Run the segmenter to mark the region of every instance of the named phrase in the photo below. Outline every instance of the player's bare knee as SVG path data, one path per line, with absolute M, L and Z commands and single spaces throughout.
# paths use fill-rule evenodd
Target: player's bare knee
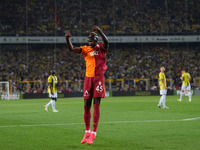
M 92 98 L 88 99 L 84 99 L 84 106 L 91 106 L 92 100 Z
M 100 104 L 101 100 L 101 98 L 100 97 L 96 97 L 95 99 L 94 97 L 94 104 Z

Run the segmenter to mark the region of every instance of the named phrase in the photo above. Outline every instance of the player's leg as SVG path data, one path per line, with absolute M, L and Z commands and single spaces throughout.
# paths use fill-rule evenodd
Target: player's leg
M 163 107 L 164 109 L 168 109 L 170 108 L 166 106 L 166 100 L 167 90 L 164 90 L 163 97 Z
M 53 112 L 58 112 L 60 111 L 56 110 L 55 105 L 55 103 L 57 99 L 57 93 L 54 93 L 53 95 L 52 104 L 52 108 Z
M 87 133 L 90 133 L 90 126 L 91 112 L 91 108 L 92 98 L 88 98 L 90 99 L 84 99 L 84 116 L 85 128 Z
M 100 107 L 101 97 L 95 97 L 94 100 L 94 104 L 93 105 L 94 109 L 93 118 L 93 129 L 89 139 L 87 142 L 87 144 L 92 144 L 93 143 L 95 138 L 96 138 L 96 134 L 99 120 L 100 116 Z
M 187 90 L 189 99 L 189 102 L 191 102 L 192 95 L 190 90 Z
M 93 129 L 89 139 L 87 142 L 87 144 L 91 144 L 93 143 L 95 138 L 96 138 L 96 134 L 99 120 L 100 116 L 100 106 L 101 98 L 104 98 L 105 96 L 105 87 L 104 76 L 97 76 L 94 78 L 93 85 L 93 91 L 94 103 L 93 108 L 94 106 L 93 121 Z
M 55 105 L 56 100 L 57 102 L 57 98 L 54 98 L 52 101 L 52 106 L 53 112 L 58 112 L 60 111 L 56 110 Z
M 166 95 L 163 95 L 163 107 L 164 109 L 168 109 L 170 108 L 166 106 Z
M 91 108 L 92 98 L 87 98 L 89 99 L 84 99 L 84 116 L 85 130 L 85 134 L 81 142 L 81 144 L 82 144 L 88 141 L 89 138 L 91 133 L 90 128 L 91 111 Z
M 163 90 L 160 90 L 160 95 L 161 95 L 158 106 L 160 109 L 163 102 Z
M 184 94 L 185 88 L 187 86 L 183 85 L 181 86 L 180 99 L 177 100 L 181 102 Z
M 192 100 L 192 94 L 191 87 L 192 86 L 188 85 L 188 89 L 187 92 L 188 90 L 189 102 L 193 101 Z
M 51 99 L 49 102 L 49 104 L 48 102 L 45 106 L 44 104 L 45 111 L 49 112 L 48 111 L 48 108 L 51 104 L 52 106 L 52 96 L 50 92 L 49 95 L 49 96 Z
M 83 89 L 84 96 L 84 114 L 85 130 L 85 134 L 81 142 L 81 144 L 86 143 L 89 138 L 91 133 L 90 131 L 90 127 L 91 111 L 91 106 L 93 94 L 91 88 L 92 90 L 92 82 L 93 78 L 89 77 L 85 77 L 84 84 L 84 91 Z

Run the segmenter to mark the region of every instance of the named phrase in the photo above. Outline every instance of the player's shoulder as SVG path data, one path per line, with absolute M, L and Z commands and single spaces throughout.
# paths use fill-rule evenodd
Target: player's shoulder
M 106 53 L 107 53 L 108 49 L 109 48 L 104 48 L 104 47 L 103 43 L 97 43 L 96 46 L 98 49 Z
M 186 76 L 187 74 L 188 73 L 183 73 L 183 76 Z
M 52 80 L 52 75 L 49 75 L 48 80 L 48 82 L 51 82 Z
M 86 45 L 80 46 L 81 49 L 86 49 L 91 47 L 87 45 Z
M 190 77 L 190 73 L 187 73 L 189 77 Z
M 80 45 L 81 50 L 81 54 L 83 54 L 87 52 L 92 50 L 91 46 L 85 45 L 81 46 Z

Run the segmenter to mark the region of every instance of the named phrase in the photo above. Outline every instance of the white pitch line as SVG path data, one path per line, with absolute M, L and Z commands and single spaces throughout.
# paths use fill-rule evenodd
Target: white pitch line
M 100 122 L 100 124 L 113 124 L 128 123 L 142 123 L 147 122 L 145 123 L 158 122 L 176 122 L 189 121 L 196 120 L 200 119 L 200 117 L 198 117 L 194 118 L 181 119 L 175 120 L 149 120 L 133 121 L 120 121 L 104 122 Z M 14 125 L 0 126 L 0 128 L 5 128 L 20 127 L 34 127 L 49 126 L 60 126 L 75 125 L 80 125 L 84 124 L 83 122 L 81 123 L 71 123 L 55 124 L 40 124 L 24 125 Z
M 195 117 L 197 118 L 193 118 L 183 119 L 183 121 L 188 121 L 200 119 L 200 117 Z

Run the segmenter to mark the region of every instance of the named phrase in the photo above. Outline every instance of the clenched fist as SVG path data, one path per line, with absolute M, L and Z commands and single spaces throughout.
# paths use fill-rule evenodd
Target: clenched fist
M 71 37 L 71 33 L 69 32 L 68 31 L 65 35 L 65 38 L 68 39 Z

